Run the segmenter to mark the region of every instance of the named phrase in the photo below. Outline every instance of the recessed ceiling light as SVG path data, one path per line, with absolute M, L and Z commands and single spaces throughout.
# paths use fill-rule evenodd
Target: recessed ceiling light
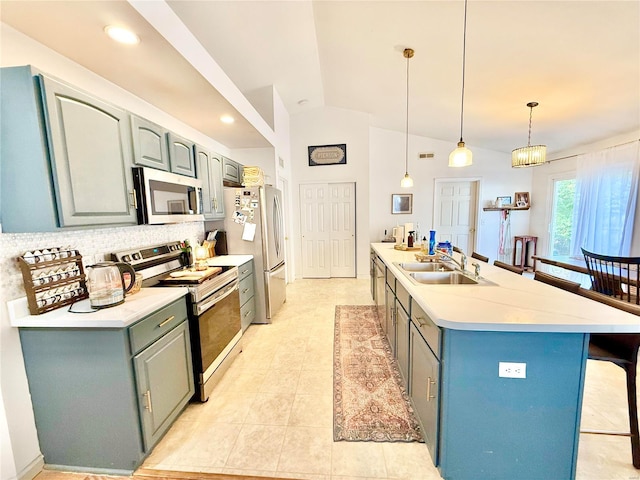
M 234 118 L 229 115 L 224 115 L 220 117 L 220 120 L 224 123 L 229 124 L 234 123 Z
M 133 45 L 133 44 L 137 44 L 140 42 L 140 38 L 133 32 L 127 29 L 122 27 L 114 26 L 111 25 L 104 28 L 105 32 L 114 40 L 121 43 Z

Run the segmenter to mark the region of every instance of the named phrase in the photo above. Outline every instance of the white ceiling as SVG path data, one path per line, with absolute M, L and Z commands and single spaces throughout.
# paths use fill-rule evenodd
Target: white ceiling
M 404 131 L 406 118 L 406 62 L 401 50 L 410 46 L 416 53 L 409 65 L 409 131 L 414 134 L 456 142 L 460 134 L 463 19 L 463 0 L 401 1 L 275 1 L 173 0 L 167 4 L 250 101 L 258 98 L 273 84 L 291 114 L 325 106 L 368 112 L 373 126 Z M 565 1 L 492 1 L 470 0 L 468 5 L 464 127 L 464 138 L 467 144 L 506 152 L 526 144 L 530 101 L 541 103 L 533 112 L 532 144 L 546 143 L 551 153 L 640 129 L 640 4 L 637 0 Z M 221 112 L 239 113 L 135 10 L 125 1 L 0 1 L 0 20 L 170 113 L 231 148 L 264 146 L 268 143 L 247 121 L 239 121 L 231 128 L 221 126 L 217 120 Z M 139 46 L 128 49 L 110 42 L 101 31 L 104 25 L 117 22 L 135 29 L 143 39 Z

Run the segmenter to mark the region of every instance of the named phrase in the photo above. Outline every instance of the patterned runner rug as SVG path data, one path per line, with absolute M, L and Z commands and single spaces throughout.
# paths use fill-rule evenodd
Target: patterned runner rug
M 406 389 L 402 385 L 401 375 L 387 339 L 382 330 L 376 315 L 376 306 L 359 305 L 357 306 L 336 306 L 334 344 L 334 440 L 365 441 L 423 441 L 421 429 L 410 403 Z

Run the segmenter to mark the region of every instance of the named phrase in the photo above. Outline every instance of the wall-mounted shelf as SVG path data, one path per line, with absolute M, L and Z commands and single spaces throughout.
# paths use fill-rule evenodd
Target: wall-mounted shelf
M 530 208 L 529 206 L 525 207 L 510 207 L 506 206 L 508 207 L 484 207 L 483 210 L 486 211 L 504 211 L 523 210 L 529 210 Z

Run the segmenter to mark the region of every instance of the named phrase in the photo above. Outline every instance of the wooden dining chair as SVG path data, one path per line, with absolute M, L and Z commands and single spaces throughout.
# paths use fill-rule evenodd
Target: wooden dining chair
M 495 260 L 493 264 L 495 266 L 508 270 L 517 274 L 523 275 L 524 269 L 516 266 L 515 266 L 496 260 Z
M 578 293 L 581 287 L 580 283 L 569 280 L 562 278 L 540 271 L 536 271 L 534 274 L 534 280 L 539 281 L 570 292 L 573 293 Z
M 640 334 L 628 333 L 623 334 L 591 333 L 588 348 L 588 358 L 597 361 L 608 361 L 622 368 L 626 374 L 628 409 L 632 455 L 632 462 L 635 468 L 640 469 L 640 435 L 638 421 L 636 385 L 638 351 L 640 347 Z M 575 282 L 537 271 L 534 275 L 534 279 L 608 305 L 640 316 L 640 307 L 594 291 L 582 288 L 580 284 Z M 618 433 L 583 429 L 582 433 L 619 435 Z
M 592 333 L 590 337 L 588 358 L 593 360 L 608 361 L 622 368 L 626 374 L 627 394 L 631 445 L 632 451 L 632 463 L 636 469 L 640 469 L 640 434 L 638 420 L 636 384 L 638 352 L 640 348 L 640 334 L 630 333 L 617 334 L 601 333 Z M 625 311 L 640 316 L 640 306 L 591 290 L 580 288 L 578 294 L 594 300 Z M 611 432 L 590 431 L 584 433 L 601 433 L 606 434 Z
M 471 257 L 478 260 L 488 263 L 489 262 L 489 258 L 474 251 L 473 253 L 472 251 Z
M 622 257 L 603 255 L 590 252 L 582 248 L 583 253 L 592 284 L 592 290 L 608 296 L 617 298 L 623 301 L 640 305 L 640 295 L 638 295 L 638 288 L 640 285 L 640 257 Z

